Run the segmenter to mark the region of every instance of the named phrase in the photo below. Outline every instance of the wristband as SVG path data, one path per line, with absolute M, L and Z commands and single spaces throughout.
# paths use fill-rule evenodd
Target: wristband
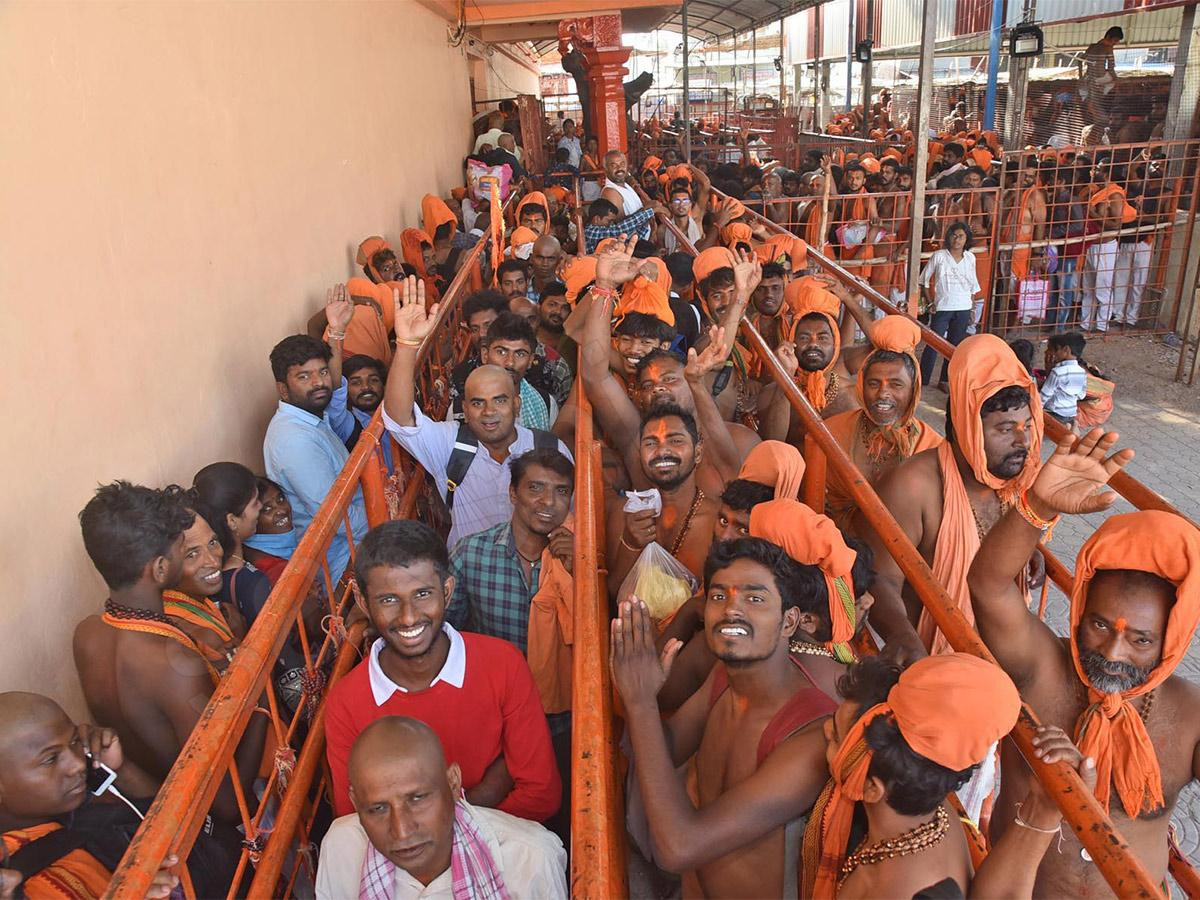
M 604 300 L 611 300 L 615 303 L 619 295 L 615 288 L 602 288 L 594 285 L 590 290 L 592 297 Z
M 640 552 L 639 548 L 633 546 L 627 543 L 624 538 L 623 533 L 620 539 L 621 546 L 623 546 L 627 549 L 633 552 L 638 553 Z
M 397 338 L 396 343 L 401 346 L 418 347 L 423 343 L 423 340 L 413 339 L 405 339 Z
M 327 337 L 331 340 L 343 340 L 345 337 L 345 332 L 337 333 L 331 331 L 327 331 Z
M 1015 507 L 1019 514 L 1027 523 L 1043 532 L 1045 536 L 1044 540 L 1049 541 L 1051 537 L 1053 528 L 1062 516 L 1058 515 L 1049 520 L 1041 518 L 1032 508 L 1028 501 L 1027 491 L 1022 491 L 1017 498 Z

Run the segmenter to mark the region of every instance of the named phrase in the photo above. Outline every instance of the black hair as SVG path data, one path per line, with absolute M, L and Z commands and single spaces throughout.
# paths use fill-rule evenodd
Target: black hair
M 917 371 L 911 354 L 880 349 L 872 352 L 867 358 L 863 365 L 864 379 L 866 378 L 866 370 L 876 364 L 902 362 L 906 370 L 915 383 Z
M 253 472 L 241 464 L 233 462 L 217 462 L 204 467 L 195 474 L 193 481 L 193 492 L 198 502 L 195 508 L 209 522 L 227 556 L 236 546 L 236 539 L 227 525 L 227 514 L 241 516 L 250 502 L 258 496 L 258 481 Z M 217 521 L 214 525 L 213 515 Z
M 911 177 L 913 175 L 913 171 L 911 167 L 907 166 L 899 166 L 896 171 L 897 171 L 897 178 L 901 177 L 906 175 Z
M 653 340 L 659 343 L 665 343 L 673 340 L 676 332 L 673 327 L 654 316 L 645 313 L 633 312 L 625 315 L 614 329 L 614 336 L 628 336 Z
M 354 573 L 359 586 L 365 594 L 367 585 L 367 576 L 370 570 L 379 566 L 398 567 L 408 567 L 425 560 L 432 563 L 439 579 L 443 581 L 449 577 L 449 559 L 446 543 L 429 525 L 413 520 L 395 520 L 386 522 L 370 530 L 363 538 L 357 549 Z
M 758 505 L 774 499 L 774 488 L 751 480 L 738 478 L 731 481 L 727 484 L 720 498 L 722 503 L 734 510 L 741 512 L 748 512 Z
M 1107 30 L 1104 36 L 1107 39 L 1124 40 L 1125 35 L 1123 29 L 1118 26 L 1113 26 Z
M 194 490 L 189 493 L 190 497 L 189 506 L 195 514 L 209 525 L 222 550 L 222 562 L 233 551 L 236 545 L 236 540 L 226 522 L 224 515 L 210 504 L 199 499 Z
M 648 240 L 638 239 L 633 252 L 633 258 L 638 259 L 648 259 L 657 256 L 658 249 L 655 244 Z
M 377 270 L 389 261 L 394 262 L 398 260 L 395 254 L 391 249 L 386 248 L 376 252 L 370 259 L 370 265 Z
M 543 300 L 551 296 L 565 296 L 567 291 L 566 285 L 559 281 L 551 281 L 541 290 L 541 298 Z
M 603 198 L 598 198 L 590 203 L 587 209 L 587 220 L 589 225 L 593 219 L 605 217 L 609 215 L 618 215 L 620 211 L 617 208 L 611 201 Z
M 534 213 L 541 215 L 545 219 L 549 218 L 548 204 L 539 203 L 535 201 L 524 205 L 518 214 L 518 221 L 524 216 Z
M 462 306 L 462 319 L 463 323 L 469 323 L 471 317 L 481 312 L 490 310 L 500 314 L 508 311 L 508 301 L 499 291 L 492 289 L 486 289 L 475 292 L 464 299 Z
M 688 194 L 690 199 L 692 192 L 692 188 L 690 182 L 684 178 L 678 178 L 671 182 L 668 192 L 668 198 L 679 193 L 684 193 Z
M 520 272 L 528 279 L 528 263 L 524 260 L 514 258 L 505 260 L 501 262 L 497 269 L 497 281 L 502 280 L 504 275 L 513 272 Z
M 1018 360 L 1028 372 L 1032 372 L 1035 352 L 1035 348 L 1034 343 L 1026 339 L 1017 339 L 1009 342 L 1009 346 Z
M 530 450 L 512 458 L 510 465 L 511 475 L 510 483 L 513 489 L 517 488 L 524 479 L 530 467 L 540 466 L 566 479 L 572 491 L 574 487 L 574 465 L 559 449 L 546 447 Z
M 692 283 L 694 278 L 693 261 L 692 255 L 682 251 L 677 251 L 666 256 L 664 260 L 673 282 L 685 286 Z
M 365 354 L 355 354 L 344 360 L 342 367 L 343 375 L 348 378 L 356 372 L 365 368 L 374 368 L 382 379 L 386 381 L 387 371 L 384 362 Z
M 1051 349 L 1068 348 L 1075 358 L 1082 356 L 1086 345 L 1086 340 L 1083 334 L 1079 332 L 1068 332 L 1059 334 L 1052 334 L 1048 339 L 1048 345 Z
M 973 237 L 969 228 L 965 222 L 961 221 L 955 221 L 946 228 L 943 239 L 943 245 L 949 246 L 951 235 L 957 231 L 962 231 L 965 235 L 964 252 L 969 251 L 973 243 Z
M 880 159 L 880 166 L 881 170 L 885 166 L 898 170 L 901 166 L 900 162 L 894 157 L 890 156 L 886 156 Z
M 859 162 L 851 162 L 844 167 L 843 171 L 843 175 L 846 175 L 852 172 L 861 172 L 866 176 L 866 170 Z
M 277 490 L 286 500 L 287 496 L 282 486 L 273 480 L 265 476 L 260 475 L 256 477 L 256 485 L 260 502 L 264 501 L 268 491 L 273 488 Z
M 981 179 L 987 177 L 987 173 L 980 166 L 972 165 L 964 170 L 962 174 L 966 175 L 974 173 L 979 175 Z
M 270 362 L 276 383 L 286 383 L 288 371 L 293 366 L 301 366 L 310 361 L 318 358 L 328 363 L 333 353 L 325 342 L 306 335 L 297 334 L 285 338 L 275 345 L 270 354 Z
M 664 360 L 671 360 L 681 365 L 685 365 L 684 360 L 677 354 L 668 350 L 656 347 L 638 361 L 634 370 L 634 385 L 639 383 L 646 368 L 657 361 Z
M 569 118 L 564 118 L 562 123 L 565 127 L 565 125 L 569 124 L 573 126 L 576 124 L 573 119 Z
M 700 444 L 700 434 L 694 417 L 677 405 L 670 403 L 663 403 L 655 406 L 649 410 L 643 415 L 639 430 L 639 439 L 641 434 L 650 423 L 673 417 L 679 418 L 695 445 Z
M 965 151 L 962 145 L 956 142 L 948 142 L 943 147 L 942 155 L 944 156 L 949 153 L 953 152 L 960 158 L 965 157 Z
M 949 793 L 965 783 L 977 766 L 973 765 L 961 771 L 951 770 L 914 752 L 904 739 L 896 722 L 890 716 L 880 716 L 867 725 L 863 735 L 873 752 L 867 775 L 882 780 L 887 794 L 887 804 L 900 815 L 919 816 L 931 814 Z M 845 699 L 858 704 L 860 715 L 871 707 L 886 700 L 888 693 L 900 678 L 900 668 L 881 657 L 866 657 L 850 667 L 846 674 L 840 677 L 837 684 L 838 693 Z
M 482 346 L 489 347 L 496 341 L 525 341 L 529 346 L 531 353 L 536 349 L 537 341 L 534 329 L 527 319 L 510 311 L 504 311 L 497 316 L 480 342 Z
M 187 492 L 175 484 L 159 491 L 120 480 L 100 487 L 79 514 L 83 540 L 86 551 L 110 590 L 118 590 L 137 583 L 148 563 L 169 552 L 171 544 L 193 524 L 194 516 L 188 506 Z
M 443 222 L 436 227 L 433 237 L 433 241 L 442 241 L 448 239 L 451 233 L 455 228 L 455 223 L 451 222 Z
M 982 405 L 980 411 L 980 417 L 993 412 L 1014 410 L 1030 406 L 1030 394 L 1026 388 L 1016 385 L 1011 385 L 1001 389 L 987 399 Z M 947 441 L 955 442 L 955 436 L 951 413 L 952 402 L 947 401 L 946 410 L 945 435 Z
M 763 179 L 763 173 L 760 167 L 753 164 L 744 167 L 742 174 L 743 180 L 748 180 L 751 185 Z
M 761 274 L 761 280 L 774 279 L 781 279 L 785 277 L 785 270 L 781 264 L 774 262 L 763 263 Z
M 555 161 L 559 163 L 564 163 L 569 162 L 570 156 L 570 151 L 565 147 L 558 147 L 555 151 Z
M 814 613 L 814 599 L 820 588 L 821 604 L 825 604 L 823 593 L 824 585 L 823 576 L 818 568 L 803 566 L 797 563 L 779 546 L 762 538 L 752 537 L 743 537 L 728 541 L 717 541 L 711 547 L 704 566 L 704 583 L 707 588 L 715 574 L 740 559 L 748 559 L 761 565 L 771 572 L 781 599 L 782 611 L 797 607 L 803 612 Z M 827 607 L 824 615 L 828 617 Z
M 734 270 L 730 267 L 722 267 L 711 272 L 708 276 L 697 283 L 697 289 L 702 297 L 706 297 L 710 290 L 729 287 L 735 284 Z

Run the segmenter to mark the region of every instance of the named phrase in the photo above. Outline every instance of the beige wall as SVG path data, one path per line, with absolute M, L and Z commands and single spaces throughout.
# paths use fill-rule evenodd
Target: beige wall
M 69 646 L 74 623 L 99 608 L 107 592 L 83 551 L 76 515 L 98 483 L 121 477 L 154 485 L 185 481 L 204 463 L 233 458 L 261 471 L 261 437 L 275 400 L 267 356 L 274 341 L 298 329 L 323 300 L 325 286 L 352 275 L 353 251 L 361 237 L 416 224 L 421 194 L 459 184 L 470 114 L 466 59 L 446 44 L 446 22 L 413 0 L 386 2 L 12 2 L 0 5 L 0 219 L 0 348 L 6 361 L 0 571 L 4 572 L 0 690 L 37 689 L 82 710 Z
M 540 97 L 540 80 L 537 72 L 518 62 L 496 47 L 488 48 L 481 44 L 474 44 L 473 48 L 478 49 L 480 55 L 470 55 L 474 80 L 475 98 L 479 100 L 496 100 L 513 97 L 522 93 Z M 490 49 L 491 55 L 485 55 Z

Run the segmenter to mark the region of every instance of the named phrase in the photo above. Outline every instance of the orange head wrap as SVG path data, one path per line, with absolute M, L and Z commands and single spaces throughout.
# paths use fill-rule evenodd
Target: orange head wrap
M 597 261 L 594 256 L 581 256 L 572 258 L 563 268 L 560 273 L 567 288 L 566 295 L 568 301 L 574 304 L 585 288 L 595 280 Z
M 891 425 L 881 426 L 875 423 L 868 441 L 868 454 L 873 459 L 883 459 L 894 451 L 902 459 L 911 456 L 919 435 L 919 427 L 914 418 L 921 391 L 920 366 L 914 350 L 921 341 L 920 325 L 905 316 L 888 315 L 874 323 L 871 328 L 870 339 L 875 349 L 863 362 L 857 374 L 858 397 L 865 416 L 869 417 L 864 396 L 866 371 L 875 360 L 876 352 L 883 351 L 907 355 L 911 360 L 913 371 L 913 388 L 910 402 Z
M 980 136 L 982 141 L 985 141 L 989 148 L 993 150 L 997 150 L 1001 148 L 1001 144 L 998 135 L 995 131 L 988 130 L 982 132 Z
M 827 586 L 829 611 L 832 624 L 832 640 L 825 645 L 843 662 L 852 662 L 855 658 L 849 642 L 853 639 L 856 629 L 854 585 L 851 575 L 857 553 L 846 545 L 843 535 L 831 519 L 814 511 L 797 499 L 783 498 L 758 504 L 751 510 L 749 522 L 751 536 L 761 538 L 779 546 L 794 560 L 803 565 L 814 565 L 821 569 Z
M 784 290 L 784 301 L 792 310 L 797 327 L 801 318 L 813 314 L 821 315 L 828 322 L 833 338 L 833 354 L 826 368 L 812 372 L 801 369 L 795 374 L 798 379 L 803 377 L 803 388 L 810 403 L 819 411 L 827 405 L 826 394 L 828 386 L 828 374 L 837 363 L 840 352 L 840 329 L 838 319 L 841 303 L 840 299 L 826 288 L 824 283 L 813 277 L 808 276 L 793 280 Z
M 452 189 L 451 190 L 451 197 L 460 202 L 467 199 L 469 191 L 466 187 L 457 187 Z
M 806 466 L 798 448 L 781 441 L 765 440 L 754 447 L 746 456 L 737 477 L 774 488 L 775 499 L 794 499 L 798 497 Z
M 661 158 L 657 156 L 647 156 L 643 162 L 642 166 L 642 170 L 651 170 L 656 171 L 664 164 Z
M 670 307 L 666 287 L 662 282 L 650 280 L 643 275 L 639 275 L 626 285 L 622 292 L 615 315 L 619 319 L 631 313 L 640 313 L 649 315 L 671 326 L 675 325 L 675 317 Z
M 401 234 L 401 245 L 403 258 L 406 263 L 414 268 L 423 280 L 428 277 L 424 262 L 422 248 L 424 246 L 432 247 L 433 243 L 430 237 L 422 230 L 413 228 L 407 228 Z
M 731 210 L 731 221 L 735 221 L 745 215 L 746 211 L 745 206 L 742 201 L 735 199 L 737 198 L 727 197 L 724 203 L 724 208 Z
M 801 869 L 806 882 L 800 894 L 824 900 L 835 898 L 841 867 L 847 853 L 855 802 L 862 800 L 874 752 L 864 736 L 868 725 L 882 716 L 893 721 L 912 752 L 957 773 L 981 762 L 995 742 L 1013 729 L 1020 711 L 1020 697 L 1011 679 L 997 666 L 969 654 L 949 653 L 919 659 L 902 672 L 884 702 L 862 711 L 854 725 L 844 734 L 838 751 L 830 764 L 832 778 L 813 807 L 804 838 Z
M 550 234 L 550 214 L 548 201 L 543 193 L 539 191 L 528 193 L 518 204 L 516 214 L 516 219 L 519 225 L 521 218 L 521 214 L 525 207 L 530 206 L 535 206 L 540 207 L 544 215 L 544 221 L 542 234 Z
M 529 254 L 522 256 L 518 255 L 518 250 L 525 248 L 531 248 L 532 244 L 538 239 L 537 233 L 525 226 L 519 226 L 512 230 L 508 236 L 508 245 L 511 249 L 511 258 L 528 259 Z
M 564 205 L 569 203 L 571 192 L 561 185 L 551 185 L 545 189 L 544 194 L 551 196 L 559 203 Z
M 356 263 L 369 271 L 377 283 L 382 283 L 382 278 L 371 262 L 372 258 L 381 251 L 392 249 L 390 244 L 383 238 L 379 236 L 371 236 L 361 242 L 356 255 Z
M 976 479 L 999 493 L 1002 501 L 1011 502 L 1031 485 L 1041 465 L 1040 449 L 1043 432 L 1042 406 L 1037 385 L 1006 343 L 993 334 L 976 334 L 959 344 L 950 360 L 948 376 L 950 397 L 949 404 L 956 444 L 969 464 Z M 1009 386 L 1024 388 L 1030 395 L 1030 415 L 1027 458 L 1020 473 L 1008 480 L 999 478 L 988 471 L 980 409 L 997 392 Z
M 735 222 L 722 228 L 720 232 L 720 239 L 725 246 L 732 249 L 739 243 L 751 244 L 752 238 L 752 231 L 749 225 L 739 222 Z
M 989 172 L 994 158 L 992 154 L 987 150 L 982 148 L 977 148 L 970 151 L 968 155 L 973 164 L 983 170 L 985 174 Z
M 723 268 L 732 268 L 736 265 L 737 260 L 732 251 L 723 246 L 708 248 L 697 255 L 693 261 L 693 274 L 697 284 L 707 278 L 714 272 Z
M 1083 546 L 1077 558 L 1074 583 L 1070 600 L 1070 644 L 1076 672 L 1088 688 L 1088 705 L 1076 724 L 1075 739 L 1082 753 L 1097 761 L 1097 799 L 1108 809 L 1113 786 L 1130 818 L 1160 808 L 1164 802 L 1158 759 L 1141 717 L 1129 701 L 1154 689 L 1170 676 L 1186 654 L 1200 618 L 1200 530 L 1181 516 L 1161 511 L 1139 511 L 1108 518 Z M 1108 569 L 1149 572 L 1176 585 L 1175 601 L 1168 614 L 1160 660 L 1143 683 L 1123 693 L 1102 694 L 1090 684 L 1081 663 L 1077 634 L 1086 606 L 1090 584 L 1097 572 Z
M 693 180 L 693 176 L 690 167 L 686 164 L 679 164 L 674 166 L 668 167 L 665 173 L 671 182 L 681 179 L 687 180 L 690 184 Z
M 903 162 L 904 157 L 901 151 L 894 147 L 890 147 L 883 152 L 881 159 L 886 159 L 890 158 L 900 162 Z
M 869 155 L 864 155 L 858 162 L 866 172 L 870 174 L 877 174 L 880 169 L 880 161 Z
M 777 234 L 772 236 L 764 243 L 755 248 L 756 254 L 762 263 L 787 263 L 787 271 L 794 273 L 803 269 L 807 263 L 807 252 L 808 246 L 803 239 L 787 234 Z
M 432 243 L 438 228 L 445 224 L 449 224 L 453 227 L 457 226 L 458 219 L 442 199 L 432 194 L 427 194 L 423 197 L 421 205 L 423 229 L 429 236 Z

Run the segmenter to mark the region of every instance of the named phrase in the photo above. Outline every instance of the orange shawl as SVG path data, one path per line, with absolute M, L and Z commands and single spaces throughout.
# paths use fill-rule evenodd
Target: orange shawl
M 548 549 L 543 550 L 538 590 L 531 600 L 527 647 L 527 658 L 544 710 L 548 715 L 571 710 L 573 657 L 574 593 L 573 577 Z
M 906 355 L 911 360 L 914 373 L 911 401 L 891 425 L 878 425 L 872 421 L 868 446 L 868 453 L 872 460 L 879 461 L 898 454 L 902 459 L 910 457 L 915 451 L 924 425 L 914 418 L 920 397 L 921 385 L 920 367 L 915 350 L 921 339 L 920 325 L 905 316 L 889 315 L 872 324 L 869 338 L 875 349 L 863 362 L 857 374 L 857 394 L 860 405 L 865 413 L 865 374 L 879 350 Z
M 1014 684 L 998 666 L 971 655 L 954 653 L 917 660 L 902 673 L 885 701 L 864 711 L 845 735 L 830 765 L 832 777 L 813 808 L 804 836 L 801 871 L 804 881 L 800 895 L 827 900 L 836 896 L 841 867 L 845 860 L 856 801 L 862 800 L 873 755 L 864 731 L 878 717 L 893 719 L 905 742 L 913 752 L 952 771 L 961 771 L 982 761 L 993 744 L 1014 728 L 1020 709 L 1020 699 Z
M 838 319 L 841 301 L 814 278 L 803 277 L 789 283 L 785 289 L 784 302 L 793 310 L 795 323 L 807 315 L 818 314 L 826 319 L 832 332 L 833 344 L 833 353 L 829 364 L 823 369 L 813 372 L 798 370 L 796 374 L 797 382 L 801 384 L 809 401 L 818 412 L 825 407 L 829 373 L 837 363 L 840 355 L 840 329 Z
M 383 282 L 382 277 L 372 264 L 371 260 L 373 256 L 383 250 L 392 249 L 389 243 L 383 238 L 379 236 L 371 236 L 361 242 L 356 255 L 356 263 L 368 271 L 376 283 Z
M 448 223 L 456 228 L 458 220 L 454 213 L 442 199 L 432 194 L 426 194 L 423 198 L 421 204 L 423 229 L 432 243 L 439 227 Z
M 805 462 L 799 450 L 790 444 L 774 440 L 765 440 L 754 447 L 745 457 L 737 478 L 773 487 L 775 499 L 797 499 L 806 468 Z
M 794 560 L 803 565 L 814 565 L 820 567 L 826 583 L 829 609 L 832 625 L 832 640 L 825 644 L 840 662 L 852 662 L 855 658 L 850 645 L 857 627 L 852 572 L 857 553 L 846 545 L 843 536 L 831 519 L 814 511 L 796 499 L 783 498 L 758 504 L 751 511 L 749 522 L 751 536 L 764 539 L 779 546 Z
M 542 234 L 550 234 L 550 214 L 548 202 L 543 192 L 535 191 L 528 194 L 519 202 L 516 212 L 516 221 L 520 225 L 521 214 L 526 206 L 535 206 L 540 207 L 544 214 L 544 222 Z
M 404 261 L 415 269 L 420 279 L 426 284 L 426 303 L 431 303 L 440 298 L 434 277 L 426 270 L 423 257 L 422 246 L 433 247 L 433 241 L 427 233 L 419 229 L 407 228 L 401 234 L 401 241 L 402 253 Z
M 948 374 L 951 411 L 956 442 L 979 482 L 997 491 L 1002 502 L 1010 503 L 1033 483 L 1041 464 L 1040 452 L 1043 430 L 1042 406 L 1037 385 L 1004 340 L 992 334 L 978 334 L 967 338 L 958 345 L 950 361 Z M 1022 471 L 1015 477 L 1006 481 L 988 472 L 980 409 L 987 400 L 1002 389 L 1011 386 L 1025 387 L 1030 396 L 1030 432 L 1028 455 Z
M 1200 618 L 1200 531 L 1185 518 L 1162 511 L 1139 511 L 1110 517 L 1092 534 L 1078 555 L 1070 604 L 1070 645 L 1076 673 L 1088 688 L 1089 705 L 1076 723 L 1075 740 L 1083 754 L 1094 758 L 1097 765 L 1096 799 L 1108 810 L 1114 786 L 1126 813 L 1131 817 L 1160 808 L 1164 802 L 1159 764 L 1153 745 L 1131 700 L 1156 688 L 1172 674 L 1185 655 Z M 1141 570 L 1162 577 L 1176 586 L 1176 602 L 1169 612 L 1160 661 L 1143 684 L 1120 694 L 1102 694 L 1089 684 L 1082 668 L 1076 634 L 1085 610 L 1089 585 L 1096 572 L 1107 569 Z
M 93 900 L 106 894 L 112 874 L 84 849 L 75 849 L 22 883 L 22 888 L 28 900 Z M 50 822 L 4 833 L 3 838 L 7 855 L 13 855 L 27 845 L 61 828 L 59 822 Z

